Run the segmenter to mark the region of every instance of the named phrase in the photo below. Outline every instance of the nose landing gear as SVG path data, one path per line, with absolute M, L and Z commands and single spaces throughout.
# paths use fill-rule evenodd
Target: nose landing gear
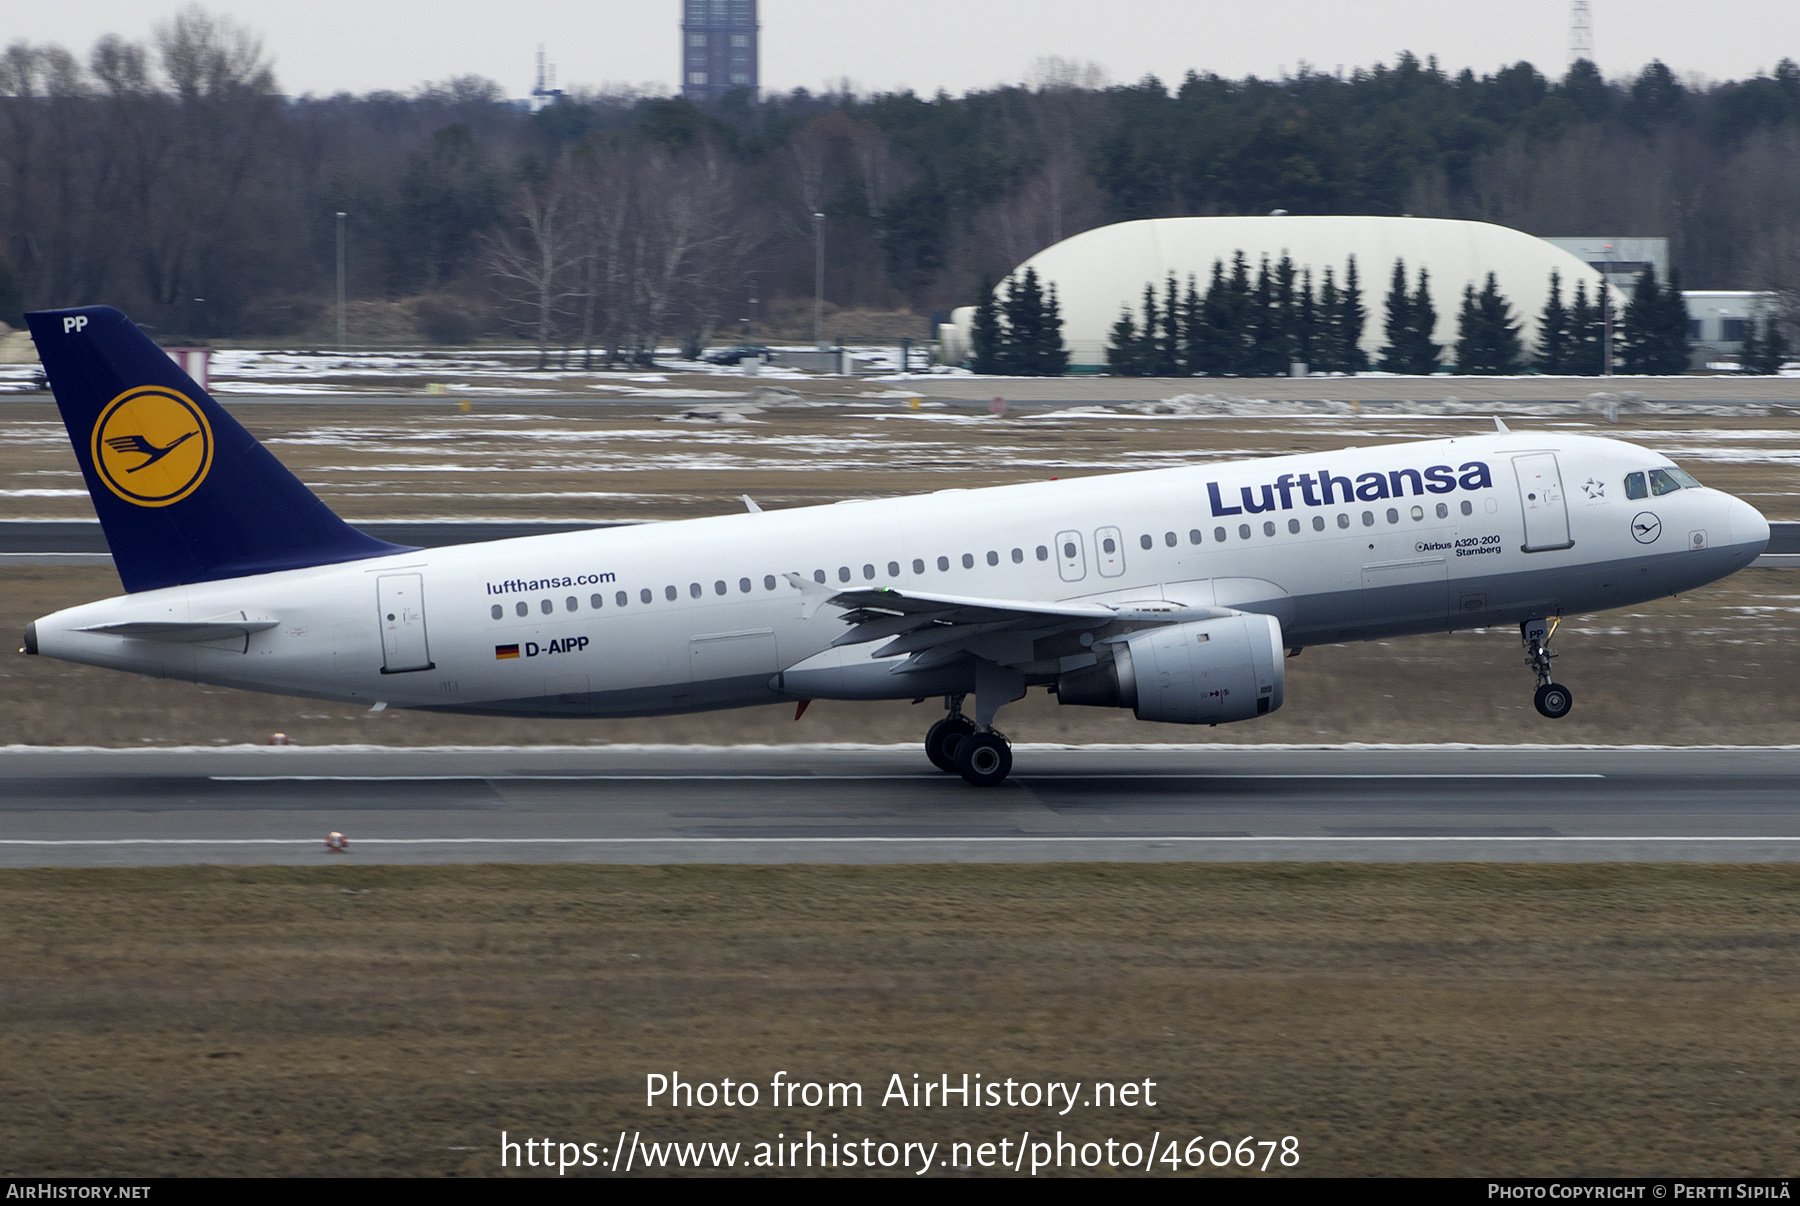
M 1551 719 L 1559 719 L 1567 715 L 1572 707 L 1573 697 L 1569 687 L 1551 681 L 1551 662 L 1558 656 L 1550 647 L 1549 643 L 1560 622 L 1560 616 L 1547 619 L 1528 620 L 1521 624 L 1521 635 L 1528 657 L 1528 662 L 1539 684 L 1534 696 L 1534 705 L 1541 715 Z
M 949 714 L 930 728 L 925 739 L 925 752 L 932 763 L 944 772 L 959 774 L 969 782 L 979 786 L 992 786 L 1004 781 L 1011 771 L 1013 760 L 1010 744 L 1004 736 L 991 728 L 981 729 L 960 711 L 964 696 L 950 695 L 944 698 Z

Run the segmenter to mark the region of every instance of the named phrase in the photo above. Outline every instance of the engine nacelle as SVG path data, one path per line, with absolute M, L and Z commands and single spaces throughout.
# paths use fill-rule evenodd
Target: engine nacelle
M 1266 615 L 1241 613 L 1230 616 L 1150 629 L 1110 643 L 1111 657 L 1100 650 L 1097 665 L 1060 676 L 1056 685 L 1061 704 L 1130 707 L 1139 719 L 1173 723 L 1216 724 L 1252 718 L 1278 710 L 1284 699 L 1284 646 L 1278 620 Z

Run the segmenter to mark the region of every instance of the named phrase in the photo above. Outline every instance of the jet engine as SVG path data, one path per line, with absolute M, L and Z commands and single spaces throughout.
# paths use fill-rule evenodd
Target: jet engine
M 1192 724 L 1214 724 L 1249 719 L 1277 710 L 1284 698 L 1284 646 L 1278 620 L 1262 614 L 1236 613 L 1228 616 L 1155 628 L 1112 639 L 1096 647 L 1097 664 L 1059 675 L 1056 686 L 1060 704 L 1129 707 L 1142 720 Z

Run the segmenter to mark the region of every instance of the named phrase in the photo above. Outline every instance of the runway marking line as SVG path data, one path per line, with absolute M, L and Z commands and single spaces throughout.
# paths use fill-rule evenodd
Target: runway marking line
M 418 838 L 359 838 L 353 846 L 475 845 L 479 844 L 518 845 L 779 844 L 905 844 L 1094 843 L 1327 843 L 1334 844 L 1415 842 L 1462 843 L 1485 842 L 1512 843 L 1672 843 L 1677 842 L 1800 843 L 1800 836 L 1476 836 L 1469 835 L 1415 836 L 1185 836 L 1181 835 L 1105 836 L 1024 835 L 1007 837 L 947 836 L 889 837 L 746 837 L 530 838 L 502 837 Z M 142 838 L 138 839 L 0 839 L 0 846 L 57 847 L 211 845 L 226 846 L 287 845 L 321 845 L 318 838 L 217 839 L 213 838 Z
M 208 774 L 210 783 L 663 783 L 888 783 L 953 783 L 951 779 L 921 771 L 914 774 Z M 1287 779 L 1506 779 L 1605 779 L 1604 774 L 1374 774 L 1154 774 L 1092 774 L 1014 774 L 1012 783 L 1037 783 L 1075 779 Z

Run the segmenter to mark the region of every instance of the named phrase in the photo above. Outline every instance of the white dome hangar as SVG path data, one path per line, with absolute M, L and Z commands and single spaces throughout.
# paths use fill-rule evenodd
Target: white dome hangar
M 1046 284 L 1056 285 L 1072 371 L 1103 369 L 1112 328 L 1125 308 L 1140 319 L 1144 284 L 1154 283 L 1160 303 L 1166 278 L 1173 271 L 1184 294 L 1190 273 L 1205 292 L 1215 259 L 1230 268 L 1235 253 L 1243 251 L 1254 274 L 1264 254 L 1273 262 L 1288 253 L 1300 269 L 1311 268 L 1315 292 L 1329 266 L 1341 287 L 1348 258 L 1355 256 L 1366 319 L 1360 345 L 1373 362 L 1384 341 L 1385 302 L 1396 258 L 1404 260 L 1409 290 L 1416 287 L 1419 269 L 1429 271 L 1429 289 L 1437 315 L 1434 341 L 1453 345 L 1465 284 L 1481 290 L 1490 271 L 1513 308 L 1528 349 L 1535 340 L 1538 316 L 1547 300 L 1551 272 L 1560 274 L 1565 305 L 1571 303 L 1576 283 L 1585 281 L 1590 299 L 1604 283 L 1600 273 L 1572 254 L 1524 232 L 1489 223 L 1449 219 L 1363 216 L 1190 217 L 1138 220 L 1088 230 L 1045 249 L 1018 266 L 1015 276 L 1032 267 Z M 960 307 L 940 332 L 945 360 L 956 364 L 968 358 L 975 307 Z M 1626 300 L 1614 289 L 1615 315 Z

